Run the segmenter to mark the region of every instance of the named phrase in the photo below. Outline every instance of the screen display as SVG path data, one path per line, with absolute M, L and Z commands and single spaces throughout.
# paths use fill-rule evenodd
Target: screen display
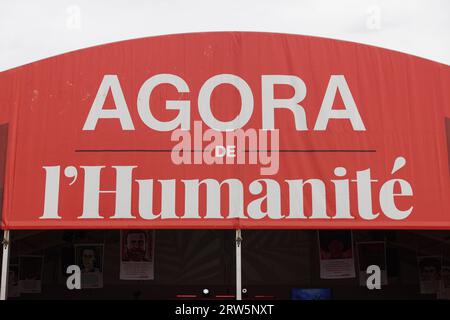
M 293 300 L 330 300 L 331 298 L 331 289 L 329 288 L 293 288 L 291 294 L 292 301 Z

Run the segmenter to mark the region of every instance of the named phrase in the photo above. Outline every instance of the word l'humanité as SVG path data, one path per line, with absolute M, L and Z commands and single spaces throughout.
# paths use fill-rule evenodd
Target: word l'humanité
M 64 169 L 64 176 L 72 179 L 70 185 L 77 182 L 79 170 L 84 175 L 83 196 L 83 210 L 77 219 L 104 219 L 106 214 L 99 212 L 100 194 L 115 194 L 115 211 L 110 219 L 134 219 L 139 218 L 147 220 L 160 219 L 224 219 L 228 218 L 255 219 L 269 218 L 274 219 L 355 219 L 356 215 L 365 220 L 375 220 L 382 214 L 391 220 L 404 220 L 411 214 L 413 207 L 399 208 L 396 203 L 397 198 L 411 197 L 413 193 L 411 184 L 404 179 L 394 178 L 381 182 L 372 178 L 370 169 L 357 171 L 353 178 L 348 178 L 346 167 L 335 167 L 334 176 L 328 182 L 321 179 L 256 179 L 245 185 L 240 179 L 231 178 L 221 181 L 214 179 L 141 179 L 133 177 L 133 171 L 138 166 L 113 166 L 116 186 L 115 190 L 100 190 L 100 182 L 104 166 L 69 166 Z M 61 166 L 42 167 L 46 173 L 44 210 L 40 219 L 61 219 L 59 212 L 59 201 L 61 174 Z M 350 207 L 351 191 L 350 183 L 356 183 L 357 213 L 351 211 Z M 404 157 L 396 157 L 390 174 L 394 174 L 407 164 Z M 334 196 L 333 206 L 336 212 L 329 212 L 327 197 L 327 192 L 332 192 Z M 138 199 L 138 212 L 132 213 L 132 199 Z M 373 212 L 373 198 L 378 202 L 382 212 Z M 284 197 L 288 197 L 288 209 L 283 212 L 281 204 Z M 228 204 L 222 205 L 223 192 L 227 192 Z M 312 204 L 310 212 L 305 212 L 306 199 Z M 160 213 L 155 212 L 154 207 L 155 200 L 160 204 Z M 203 200 L 206 205 L 205 213 L 201 213 L 199 208 Z M 206 198 L 199 197 L 201 188 L 206 188 Z M 133 195 L 133 183 L 137 183 L 137 188 L 136 195 Z M 176 206 L 182 202 L 182 209 Z M 160 199 L 155 199 L 155 194 L 159 195 Z M 311 195 L 309 199 L 305 198 L 307 194 Z M 157 186 L 159 192 L 154 192 Z M 246 199 L 245 194 L 251 194 Z

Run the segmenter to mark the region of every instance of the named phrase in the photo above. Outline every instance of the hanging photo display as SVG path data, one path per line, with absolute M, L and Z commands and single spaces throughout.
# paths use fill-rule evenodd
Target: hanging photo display
M 21 293 L 41 293 L 42 282 L 43 268 L 43 256 L 33 255 L 28 255 L 24 256 L 19 256 L 19 289 Z
M 443 264 L 441 270 L 440 285 L 438 293 L 437 298 L 440 299 L 450 300 L 450 267 L 449 263 L 444 265 Z
M 384 241 L 372 241 L 368 242 L 357 242 L 357 248 L 359 267 L 359 281 L 361 286 L 366 286 L 367 282 L 367 278 L 373 273 L 367 273 L 368 266 L 375 266 L 379 267 L 380 271 L 381 285 L 386 285 L 388 281 L 387 280 L 387 274 L 386 251 L 386 245 Z
M 19 278 L 19 265 L 17 264 L 10 264 L 9 267 L 8 291 L 8 298 L 12 298 L 21 296 L 20 295 Z
M 439 290 L 441 269 L 442 269 L 442 256 L 419 256 L 418 259 L 419 277 L 420 293 L 425 294 L 436 294 Z
M 75 247 L 75 263 L 80 267 L 81 271 L 81 289 L 90 288 L 103 288 L 103 254 L 104 248 L 103 244 L 76 244 Z
M 355 278 L 354 256 L 352 243 L 352 235 L 351 231 L 337 230 L 328 230 L 326 231 L 322 230 L 318 232 L 318 237 L 320 256 L 320 279 L 326 279 Z
M 154 254 L 155 234 L 154 230 L 121 230 L 120 274 L 120 280 L 154 280 Z

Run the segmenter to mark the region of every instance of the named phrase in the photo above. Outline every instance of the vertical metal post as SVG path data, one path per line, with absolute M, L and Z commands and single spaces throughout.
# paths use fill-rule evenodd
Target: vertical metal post
M 6 300 L 7 298 L 8 283 L 9 273 L 9 263 L 10 235 L 10 231 L 5 229 L 4 233 L 4 237 L 2 243 L 3 256 L 2 259 L 1 280 L 0 285 L 0 300 Z
M 236 231 L 236 240 L 235 238 L 236 244 L 236 300 L 242 300 L 242 281 L 241 254 L 241 246 L 242 242 L 241 231 L 242 230 L 238 229 Z

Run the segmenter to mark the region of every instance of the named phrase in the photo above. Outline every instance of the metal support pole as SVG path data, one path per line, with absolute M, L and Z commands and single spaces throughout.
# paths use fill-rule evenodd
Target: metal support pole
M 4 233 L 4 237 L 2 243 L 3 256 L 2 259 L 1 280 L 0 287 L 0 300 L 6 300 L 7 298 L 8 283 L 9 273 L 9 269 L 10 235 L 10 231 L 5 229 Z
M 242 300 L 242 284 L 241 253 L 241 246 L 242 242 L 241 231 L 242 230 L 238 229 L 236 231 L 236 240 L 235 238 L 236 244 L 236 300 Z

